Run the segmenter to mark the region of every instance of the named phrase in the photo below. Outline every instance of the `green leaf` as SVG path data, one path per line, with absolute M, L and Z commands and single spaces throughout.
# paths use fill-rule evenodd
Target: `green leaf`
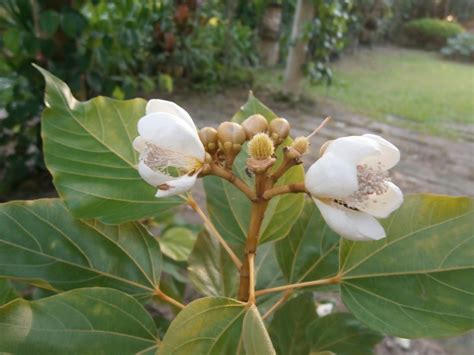
M 35 66 L 45 77 L 46 85 L 45 103 L 47 107 L 42 114 L 42 128 L 43 146 L 46 164 L 53 177 L 54 184 L 59 194 L 76 218 L 96 218 L 103 222 L 116 224 L 139 219 L 163 213 L 179 203 L 179 198 L 159 199 L 155 197 L 156 189 L 141 179 L 136 169 L 138 157 L 132 146 L 132 141 L 137 135 L 137 122 L 145 113 L 146 101 L 139 99 L 120 101 L 102 97 L 98 97 L 86 102 L 79 102 L 72 95 L 66 84 L 42 68 Z
M 407 338 L 453 336 L 466 332 L 474 327 L 474 240 L 472 223 L 474 219 L 473 200 L 468 198 L 430 195 L 414 195 L 407 198 L 403 206 L 383 223 L 388 237 L 379 241 L 358 243 L 345 240 L 341 245 L 340 255 L 341 263 L 340 271 L 342 278 L 341 288 L 343 301 L 355 316 L 376 330 L 388 334 Z
M 308 354 L 310 350 L 310 343 L 306 337 L 306 330 L 310 323 L 314 321 L 317 317 L 313 297 L 311 293 L 304 293 L 295 298 L 291 299 L 275 312 L 270 325 L 269 331 L 275 346 L 279 354 L 292 355 Z
M 165 231 L 162 237 L 158 239 L 163 254 L 174 260 L 179 261 L 186 261 L 193 248 L 194 244 L 196 240 L 196 236 L 193 232 L 186 228 L 182 227 L 174 227 Z
M 7 279 L 1 278 L 0 281 L 0 306 L 5 304 L 19 297 L 19 296 L 9 280 Z
M 61 25 L 64 32 L 67 36 L 71 38 L 75 38 L 79 36 L 87 25 L 87 21 L 84 16 L 83 16 L 78 12 L 72 9 L 68 9 L 62 13 Z
M 340 237 L 327 226 L 318 209 L 312 200 L 307 200 L 303 211 L 299 218 L 293 226 L 287 238 L 279 241 L 275 244 L 278 262 L 284 275 L 290 283 L 295 283 L 320 279 L 334 276 L 338 271 L 338 248 Z
M 263 321 L 256 306 L 252 305 L 247 311 L 243 321 L 242 334 L 243 344 L 246 354 L 271 355 L 270 354 L 276 355 L 276 353 Z
M 7 277 L 21 279 L 38 286 L 58 291 L 91 286 L 100 286 L 116 288 L 140 298 L 150 297 L 159 282 L 161 270 L 161 255 L 158 242 L 138 223 L 129 223 L 116 226 L 102 224 L 95 220 L 75 220 L 59 199 L 46 199 L 29 202 L 11 202 L 0 205 L 0 277 Z
M 218 297 L 208 297 L 196 300 L 186 306 L 172 322 L 161 344 L 160 349 L 161 354 L 187 355 L 192 354 L 236 354 L 242 329 L 244 317 L 247 310 L 246 304 L 228 298 Z
M 104 288 L 86 288 L 72 291 L 35 301 L 28 301 L 19 299 L 0 307 L 0 332 L 2 340 L 0 347 L 1 352 L 24 354 L 32 353 L 39 354 L 46 354 L 87 353 L 118 354 L 142 352 L 157 349 L 157 331 L 153 320 L 144 308 L 130 296 L 116 290 Z
M 60 16 L 56 11 L 52 10 L 49 10 L 42 12 L 39 17 L 39 24 L 42 31 L 49 37 L 50 37 L 57 31 L 60 21 Z
M 363 355 L 372 354 L 374 346 L 383 339 L 382 335 L 371 330 L 348 313 L 336 313 L 315 320 L 309 326 L 307 330 L 307 336 L 311 343 L 311 348 L 312 352 L 332 351 L 339 355 Z
M 207 207 L 212 220 L 225 239 L 241 251 L 245 242 L 249 221 L 250 202 L 235 186 L 219 178 L 210 176 L 203 179 L 207 197 Z M 262 225 L 259 240 L 260 244 L 284 238 L 290 230 L 292 225 L 302 211 L 304 200 L 303 194 L 288 194 L 273 198 L 269 204 Z M 269 122 L 277 116 L 251 94 L 248 101 L 232 119 L 236 122 L 241 122 L 250 115 L 260 112 Z M 246 144 L 234 163 L 233 169 L 235 174 L 252 186 L 254 185 L 253 179 L 249 178 L 245 172 L 247 156 Z M 289 170 L 280 180 L 277 185 L 280 185 L 304 181 L 304 171 L 302 166 L 296 166 Z M 276 166 L 282 161 L 282 150 L 284 146 L 289 144 L 292 140 L 288 139 L 277 149 L 276 154 L 278 158 Z
M 198 236 L 197 240 L 191 253 L 188 259 L 188 270 L 189 280 L 198 291 L 204 295 L 209 296 L 223 296 L 232 297 L 236 295 L 238 283 L 238 270 L 224 249 L 220 245 L 217 240 L 206 232 L 202 232 Z

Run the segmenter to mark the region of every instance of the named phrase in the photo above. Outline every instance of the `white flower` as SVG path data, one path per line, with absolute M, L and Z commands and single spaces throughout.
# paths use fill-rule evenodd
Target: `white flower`
M 147 183 L 158 188 L 155 197 L 163 197 L 176 195 L 188 191 L 195 183 L 198 175 L 202 168 L 206 154 L 193 121 L 189 114 L 183 108 L 172 102 L 163 100 L 153 99 L 148 102 L 146 108 L 146 115 L 139 120 L 138 125 L 139 136 L 134 140 L 133 146 L 139 153 L 139 161 L 138 170 L 140 175 Z
M 319 317 L 323 317 L 330 314 L 332 311 L 334 307 L 335 306 L 331 303 L 326 303 L 324 304 L 319 304 L 316 309 L 316 311 Z
M 387 171 L 398 163 L 400 156 L 399 150 L 391 143 L 376 135 L 367 134 L 362 136 L 350 136 L 337 139 L 328 143 L 320 159 L 313 164 L 308 171 L 305 178 L 305 185 L 322 214 L 327 224 L 335 231 L 344 238 L 357 241 L 364 240 L 378 240 L 385 237 L 385 231 L 376 218 L 386 218 L 403 203 L 403 195 L 400 189 L 389 180 Z

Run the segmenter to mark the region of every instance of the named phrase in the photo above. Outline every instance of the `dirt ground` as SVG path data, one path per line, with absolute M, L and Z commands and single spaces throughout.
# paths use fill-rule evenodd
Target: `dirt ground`
M 379 122 L 355 113 L 327 101 L 315 102 L 308 101 L 297 104 L 278 101 L 268 92 L 254 92 L 255 96 L 261 100 L 277 114 L 288 119 L 292 126 L 293 136 L 309 134 L 327 116 L 334 118 L 312 141 L 312 152 L 304 158 L 306 167 L 317 158 L 320 146 L 328 140 L 343 136 L 370 133 L 381 135 L 396 145 L 401 151 L 401 161 L 392 171 L 391 178 L 405 193 L 426 192 L 453 195 L 474 195 L 474 126 L 463 127 L 457 139 L 430 136 L 403 127 L 403 122 L 394 125 Z M 215 95 L 203 94 L 181 94 L 173 95 L 172 100 L 185 108 L 192 116 L 198 127 L 211 126 L 216 127 L 221 121 L 229 120 L 247 99 L 248 91 L 235 89 Z M 460 337 L 441 340 L 420 339 L 407 341 L 387 336 L 376 348 L 376 354 L 381 355 L 469 355 L 474 354 L 474 332 Z M 202 190 L 194 193 L 201 199 L 205 198 Z

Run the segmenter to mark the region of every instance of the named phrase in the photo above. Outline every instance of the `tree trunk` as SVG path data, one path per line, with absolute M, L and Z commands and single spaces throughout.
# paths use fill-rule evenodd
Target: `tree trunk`
M 278 63 L 279 55 L 279 45 L 280 31 L 282 16 L 282 9 L 281 5 L 274 4 L 270 4 L 266 9 L 264 14 L 260 31 L 260 40 L 259 47 L 262 60 L 265 65 L 272 66 Z
M 314 5 L 313 0 L 298 0 L 295 12 L 292 29 L 291 38 L 291 43 L 288 55 L 283 86 L 283 93 L 291 98 L 296 100 L 299 98 L 301 91 L 301 80 L 303 76 L 302 67 L 306 58 L 306 41 L 301 37 L 305 24 L 313 20 L 314 12 Z

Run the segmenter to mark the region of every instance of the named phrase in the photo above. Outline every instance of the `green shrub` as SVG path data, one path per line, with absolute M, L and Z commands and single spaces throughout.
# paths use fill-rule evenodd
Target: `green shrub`
M 470 33 L 461 33 L 454 37 L 448 39 L 447 46 L 442 48 L 441 52 L 444 56 L 456 59 L 474 61 L 474 35 Z
M 464 31 L 463 27 L 457 23 L 444 20 L 429 18 L 421 18 L 423 19 L 414 20 L 407 23 L 404 27 L 404 34 L 407 44 L 427 49 L 439 49 L 446 45 L 448 39 L 461 33 Z

